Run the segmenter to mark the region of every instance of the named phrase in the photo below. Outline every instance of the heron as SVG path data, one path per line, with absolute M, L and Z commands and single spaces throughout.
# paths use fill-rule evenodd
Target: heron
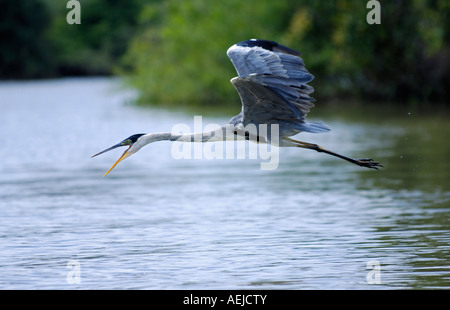
M 306 68 L 300 52 L 272 41 L 256 39 L 251 39 L 234 44 L 226 51 L 239 76 L 230 79 L 240 97 L 242 108 L 239 114 L 231 118 L 226 125 L 213 131 L 188 134 L 176 134 L 168 132 L 134 134 L 120 142 L 92 156 L 94 157 L 119 147 L 126 146 L 127 148 L 121 156 L 105 174 L 105 176 L 120 162 L 138 151 L 146 145 L 157 141 L 208 142 L 235 140 L 247 140 L 258 143 L 266 143 L 275 145 L 274 140 L 267 132 L 263 134 L 259 129 L 250 133 L 247 129 L 249 124 L 259 125 L 264 124 L 278 126 L 278 134 L 276 146 L 283 147 L 297 147 L 312 150 L 334 156 L 359 166 L 374 169 L 378 169 L 384 165 L 369 158 L 354 159 L 328 150 L 316 144 L 296 140 L 291 137 L 301 132 L 318 133 L 330 131 L 329 127 L 321 122 L 308 122 L 304 119 L 314 105 L 315 99 L 310 96 L 314 90 L 308 83 L 315 78 Z

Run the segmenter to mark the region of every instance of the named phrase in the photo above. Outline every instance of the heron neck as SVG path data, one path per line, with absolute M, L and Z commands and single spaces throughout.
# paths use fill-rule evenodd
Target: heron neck
M 150 133 L 143 136 L 141 140 L 144 145 L 154 142 L 166 140 L 170 141 L 187 142 L 207 142 L 222 141 L 226 139 L 225 135 L 223 134 L 224 130 L 223 126 L 215 130 L 198 133 L 180 134 L 176 134 L 168 132 L 154 133 Z
M 225 138 L 224 131 L 225 131 L 223 127 L 220 127 L 214 130 L 197 133 L 181 134 L 171 134 L 170 140 L 172 141 L 185 142 L 207 142 L 224 141 L 226 137 Z

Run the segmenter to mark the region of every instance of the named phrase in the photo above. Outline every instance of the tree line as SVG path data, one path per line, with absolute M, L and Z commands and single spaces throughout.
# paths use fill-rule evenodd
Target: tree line
M 316 88 L 315 98 L 361 98 L 367 101 L 396 101 L 402 103 L 432 104 L 436 102 L 447 102 L 449 98 L 450 67 L 449 22 L 450 2 L 446 0 L 380 1 L 381 16 L 379 24 L 369 24 L 365 18 L 369 11 L 364 0 L 317 1 L 309 0 L 279 0 L 275 1 L 245 0 L 210 1 L 204 0 L 126 0 L 79 0 L 81 9 L 81 24 L 68 25 L 66 1 L 42 0 L 11 1 L 0 0 L 0 51 L 0 79 L 28 79 L 67 76 L 122 75 L 129 85 L 139 90 L 141 103 L 173 105 L 184 104 L 226 104 L 235 100 L 237 94 L 228 81 L 237 74 L 225 53 L 231 44 L 251 38 L 270 39 L 300 51 L 308 69 L 316 78 L 310 84 Z

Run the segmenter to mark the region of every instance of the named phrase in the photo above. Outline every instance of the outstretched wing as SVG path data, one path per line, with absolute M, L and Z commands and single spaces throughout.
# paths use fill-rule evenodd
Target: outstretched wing
M 328 127 L 321 123 L 308 123 L 304 121 L 306 115 L 313 106 L 314 98 L 308 96 L 313 92 L 313 88 L 308 84 L 314 77 L 305 67 L 303 60 L 299 57 L 301 53 L 272 41 L 254 39 L 235 44 L 227 50 L 227 54 L 231 60 L 239 76 L 230 80 L 238 92 L 242 102 L 242 112 L 229 122 L 234 123 L 242 122 L 244 126 L 250 123 L 257 125 L 262 124 L 272 124 L 276 123 L 298 131 L 318 132 L 329 131 Z

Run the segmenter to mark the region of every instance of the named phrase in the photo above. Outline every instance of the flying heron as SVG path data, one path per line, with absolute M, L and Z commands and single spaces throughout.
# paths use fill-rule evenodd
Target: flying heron
M 218 135 L 216 131 L 188 134 L 175 134 L 167 132 L 142 134 L 136 134 L 107 149 L 92 156 L 93 157 L 122 146 L 128 147 L 121 156 L 105 174 L 105 176 L 121 161 L 133 154 L 149 143 L 165 140 L 187 142 L 209 142 L 241 139 L 248 140 L 258 143 L 268 143 L 282 147 L 297 147 L 314 150 L 343 159 L 359 166 L 376 169 L 383 167 L 380 163 L 368 158 L 355 159 L 332 152 L 323 148 L 319 145 L 295 140 L 290 137 L 302 132 L 319 133 L 328 131 L 331 129 L 321 122 L 311 123 L 305 121 L 306 115 L 314 105 L 315 99 L 309 96 L 315 90 L 308 84 L 314 77 L 306 68 L 299 52 L 272 41 L 252 39 L 235 44 L 228 49 L 227 53 L 239 76 L 230 80 L 239 94 L 242 104 L 242 109 L 240 113 L 232 118 L 227 125 L 217 129 L 225 134 Z M 258 130 L 250 134 L 245 129 L 250 123 L 257 126 L 262 124 L 278 126 L 278 137 L 276 145 L 271 136 Z M 229 127 L 233 129 L 229 135 Z

